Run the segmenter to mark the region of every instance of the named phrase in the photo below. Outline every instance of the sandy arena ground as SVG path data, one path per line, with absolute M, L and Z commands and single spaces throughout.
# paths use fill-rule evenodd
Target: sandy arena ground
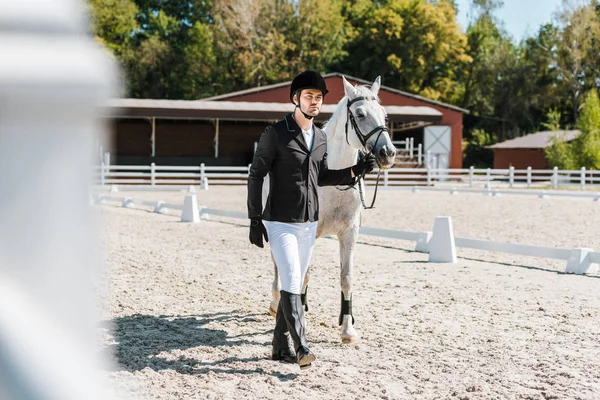
M 340 297 L 337 241 L 319 238 L 316 245 L 309 294 L 308 339 L 318 358 L 312 369 L 301 373 L 298 367 L 269 360 L 273 318 L 267 313 L 273 269 L 268 250 L 249 245 L 247 221 L 214 217 L 198 224 L 180 223 L 176 212 L 166 215 L 108 205 L 94 207 L 94 213 L 101 222 L 101 246 L 106 257 L 108 295 L 103 311 L 103 351 L 113 354 L 118 365 L 104 375 L 134 398 L 179 399 L 553 399 L 600 399 L 600 275 L 579 276 L 563 274 L 566 262 L 459 248 L 457 265 L 428 263 L 426 254 L 413 252 L 414 243 L 363 236 L 357 248 L 353 312 L 361 339 L 356 345 L 342 345 L 337 324 Z M 363 225 L 412 231 L 431 231 L 435 215 L 452 216 L 456 236 L 565 248 L 590 247 L 600 251 L 600 204 L 589 199 L 549 198 L 515 196 L 489 197 L 475 194 L 417 193 L 386 189 L 378 194 L 377 209 L 363 212 Z M 198 191 L 198 203 L 214 208 L 245 212 L 246 187 L 212 187 L 209 191 Z M 121 194 L 135 198 L 183 203 L 184 192 L 136 192 Z

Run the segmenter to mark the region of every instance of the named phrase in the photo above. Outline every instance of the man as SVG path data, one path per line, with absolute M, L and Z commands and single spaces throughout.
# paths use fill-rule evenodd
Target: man
M 355 166 L 340 170 L 329 170 L 327 166 L 327 139 L 325 133 L 312 122 L 322 107 L 324 97 L 328 92 L 325 81 L 319 73 L 307 70 L 298 75 L 291 84 L 290 99 L 296 106 L 294 112 L 275 124 L 267 127 L 261 137 L 251 166 L 248 181 L 248 213 L 251 221 L 249 238 L 251 243 L 262 248 L 264 239 L 270 242 L 271 251 L 277 267 L 281 282 L 281 297 L 278 308 L 273 340 L 272 359 L 287 362 L 295 362 L 303 369 L 308 368 L 316 358 L 307 345 L 304 313 L 300 296 L 304 277 L 308 268 L 315 242 L 319 211 L 317 186 L 353 184 L 356 176 L 370 172 L 377 166 L 374 157 L 360 159 Z M 270 177 L 270 189 L 264 212 L 262 208 L 262 189 L 263 179 L 268 173 Z M 290 349 L 289 336 L 294 344 Z

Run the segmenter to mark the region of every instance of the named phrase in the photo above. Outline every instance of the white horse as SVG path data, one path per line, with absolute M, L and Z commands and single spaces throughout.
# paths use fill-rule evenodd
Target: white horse
M 360 151 L 373 153 L 381 169 L 390 168 L 394 162 L 396 150 L 391 141 L 386 126 L 386 111 L 380 104 L 377 96 L 380 86 L 380 77 L 376 78 L 370 89 L 364 86 L 354 87 L 343 77 L 345 95 L 337 105 L 334 113 L 323 129 L 327 136 L 327 159 L 329 169 L 342 169 L 355 165 Z M 362 206 L 357 186 L 352 188 L 319 187 L 319 218 L 316 238 L 328 235 L 337 235 L 340 245 L 342 303 L 339 321 L 341 328 L 342 343 L 352 343 L 359 339 L 354 326 L 354 319 L 352 315 L 352 295 L 354 252 L 359 230 Z M 272 290 L 273 299 L 268 310 L 275 316 L 280 296 L 280 286 L 276 264 Z M 303 304 L 306 299 L 306 292 L 309 280 L 309 272 L 307 272 L 303 284 L 302 292 Z

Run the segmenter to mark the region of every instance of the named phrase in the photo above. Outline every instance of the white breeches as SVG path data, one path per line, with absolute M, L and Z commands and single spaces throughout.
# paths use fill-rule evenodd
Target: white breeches
M 265 220 L 263 222 L 267 230 L 271 252 L 276 263 L 281 284 L 281 290 L 294 294 L 301 294 L 304 278 L 309 266 L 316 238 L 316 234 L 318 222 L 292 223 L 285 223 Z

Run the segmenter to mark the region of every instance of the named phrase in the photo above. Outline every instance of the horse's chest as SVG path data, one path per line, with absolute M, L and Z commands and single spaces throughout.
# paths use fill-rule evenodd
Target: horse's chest
M 331 234 L 337 234 L 347 229 L 352 226 L 358 226 L 360 222 L 360 199 L 355 190 L 345 191 L 340 191 L 334 188 L 322 188 L 319 192 L 319 203 L 320 205 L 318 235 L 321 236 Z

